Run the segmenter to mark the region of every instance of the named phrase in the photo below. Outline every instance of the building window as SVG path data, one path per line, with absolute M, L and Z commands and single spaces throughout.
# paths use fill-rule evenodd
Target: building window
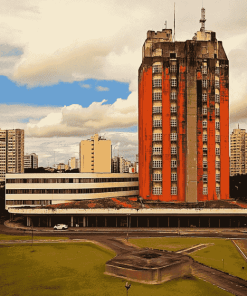
M 216 135 L 215 138 L 216 143 L 220 143 L 220 135 Z
M 171 176 L 171 181 L 177 181 L 177 174 L 176 173 L 172 173 Z
M 219 94 L 215 94 L 215 101 L 216 103 L 220 103 L 220 95 Z
M 176 146 L 172 146 L 171 149 L 171 153 L 172 155 L 176 155 L 177 153 L 177 147 Z
M 207 161 L 203 161 L 203 167 L 205 170 L 208 166 L 207 165 Z
M 207 187 L 203 187 L 203 195 L 207 195 L 208 193 L 208 188 Z
M 202 80 L 202 84 L 203 88 L 207 88 L 207 80 Z
M 216 161 L 216 168 L 219 169 L 220 169 L 220 161 Z
M 153 82 L 153 87 L 162 87 L 162 80 L 160 79 L 154 79 Z
M 170 65 L 170 73 L 176 73 L 177 71 L 177 66 L 175 65 Z
M 171 187 L 171 195 L 177 195 L 177 187 Z
M 215 122 L 216 129 L 220 129 L 220 122 Z
M 162 174 L 153 174 L 153 181 L 162 181 Z
M 153 100 L 162 100 L 162 93 L 153 93 Z
M 207 93 L 203 93 L 202 96 L 202 100 L 203 102 L 207 102 Z
M 171 127 L 176 127 L 177 125 L 177 120 L 175 119 L 171 119 Z
M 216 174 L 216 182 L 220 182 L 220 174 Z
M 207 154 L 207 147 L 203 147 L 203 155 L 206 156 Z
M 203 134 L 203 142 L 206 142 L 207 140 L 207 134 Z
M 207 66 L 203 66 L 202 69 L 202 74 L 207 74 Z
M 171 168 L 177 168 L 177 160 L 171 160 Z
M 153 127 L 162 127 L 162 120 L 153 120 Z
M 162 168 L 162 160 L 155 160 L 157 161 L 153 161 L 153 168 Z
M 217 67 L 215 69 L 215 74 L 218 75 L 220 74 L 220 69 L 221 68 Z
M 177 139 L 177 134 L 175 133 L 171 133 L 170 136 L 170 140 L 172 141 L 176 141 Z
M 156 155 L 161 155 L 162 153 L 162 147 L 153 147 L 153 154 Z
M 207 121 L 205 119 L 202 123 L 203 128 L 207 128 Z
M 171 106 L 170 109 L 171 113 L 176 113 L 177 111 L 177 107 L 175 106 Z
M 207 174 L 203 174 L 203 177 L 202 178 L 204 183 L 207 183 L 208 182 L 208 178 Z
M 153 194 L 156 195 L 161 195 L 162 193 L 162 187 L 154 187 L 153 190 Z
M 171 81 L 171 87 L 177 87 L 177 79 L 176 78 L 172 78 Z
M 221 109 L 217 108 L 215 110 L 215 115 L 218 116 L 220 115 L 220 110 Z
M 160 133 L 156 133 L 158 134 L 153 134 L 153 140 L 156 141 L 162 141 L 162 134 Z
M 161 73 L 162 71 L 162 66 L 160 65 L 154 65 L 153 68 L 153 73 Z
M 216 189 L 216 194 L 220 194 L 220 187 L 217 186 Z
M 220 155 L 220 148 L 217 148 L 216 146 L 216 155 Z
M 215 80 L 215 88 L 219 89 L 220 85 L 219 80 Z
M 156 114 L 158 113 L 162 113 L 162 107 L 160 106 L 158 107 L 153 107 L 153 113 Z
M 177 96 L 176 92 L 171 92 L 170 97 L 171 100 L 176 100 Z
M 202 108 L 202 113 L 203 115 L 207 115 L 207 108 L 205 107 Z

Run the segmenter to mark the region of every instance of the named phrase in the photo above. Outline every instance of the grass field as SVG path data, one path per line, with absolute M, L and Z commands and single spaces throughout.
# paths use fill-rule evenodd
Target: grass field
M 0 234 L 0 240 L 8 241 L 9 240 L 32 240 L 32 236 L 20 236 Z M 34 240 L 62 240 L 60 239 L 64 240 L 66 240 L 69 238 L 65 237 L 51 237 L 35 236 L 34 234 L 33 239 Z
M 247 263 L 242 257 L 239 253 L 234 245 L 230 240 L 214 238 L 215 239 L 207 238 L 143 238 L 139 239 L 130 239 L 129 241 L 134 244 L 140 247 L 148 247 L 168 250 L 171 251 L 177 251 L 183 249 L 188 248 L 194 245 L 202 243 L 214 243 L 214 245 L 198 251 L 191 253 L 190 256 L 199 262 L 204 264 L 215 268 L 247 280 Z
M 86 295 L 93 296 L 126 295 L 125 284 L 126 280 L 112 277 L 103 274 L 106 261 L 112 258 L 115 254 L 112 252 L 90 243 L 67 243 L 53 244 L 45 243 L 47 244 L 22 245 L 18 244 L 14 245 L 0 245 L 0 294 L 5 296 L 9 295 L 28 296 L 35 295 L 39 296 L 56 295 Z M 159 285 L 145 285 L 133 282 L 129 292 L 129 296 L 134 295 L 151 295 L 155 296 L 162 295 L 180 296 L 193 295 L 232 295 L 212 285 L 198 279 L 191 277 L 192 278 L 175 280 Z

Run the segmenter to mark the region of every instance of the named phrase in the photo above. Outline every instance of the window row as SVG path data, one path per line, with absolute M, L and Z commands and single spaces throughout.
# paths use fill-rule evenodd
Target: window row
M 156 114 L 154 113 L 158 114 L 156 113 L 162 113 L 162 107 L 160 106 L 158 107 L 153 107 L 153 113 Z
M 171 195 L 177 195 L 177 187 L 171 187 Z
M 152 86 L 153 84 L 153 87 L 162 87 L 162 80 L 160 79 L 153 79 L 152 83 L 153 82 Z
M 162 187 L 154 187 L 153 190 L 153 194 L 156 195 L 161 195 L 162 193 Z
M 153 127 L 162 127 L 162 120 L 153 120 Z
M 171 133 L 170 136 L 170 140 L 173 141 L 177 141 L 177 133 Z
M 162 181 L 162 174 L 153 174 L 153 181 Z
M 156 160 L 154 161 L 153 162 L 153 168 L 162 168 L 162 160 Z
M 153 93 L 153 100 L 162 100 L 162 93 Z
M 162 141 L 162 134 L 160 133 L 156 133 L 158 134 L 153 134 L 153 141 Z
M 6 203 L 6 205 L 43 205 L 41 206 L 49 205 L 51 204 L 51 200 L 7 200 Z
M 203 174 L 202 179 L 203 182 L 206 183 L 208 182 L 208 175 L 207 174 Z M 220 174 L 216 174 L 216 182 L 220 182 Z
M 7 178 L 6 183 L 96 183 L 115 182 L 125 182 L 138 181 L 138 178 L 59 178 L 39 179 L 35 178 L 31 179 L 32 178 L 28 179 L 8 179 Z
M 94 193 L 112 192 L 123 191 L 127 191 L 138 190 L 139 188 L 138 186 L 135 186 L 131 187 L 121 187 L 101 188 L 96 188 L 76 189 L 8 189 L 6 190 L 6 194 L 75 194 Z
M 162 153 L 162 147 L 153 147 L 153 154 L 156 155 L 161 155 Z
M 162 71 L 162 66 L 160 65 L 154 65 L 152 68 L 153 71 L 151 72 L 156 73 L 161 73 Z

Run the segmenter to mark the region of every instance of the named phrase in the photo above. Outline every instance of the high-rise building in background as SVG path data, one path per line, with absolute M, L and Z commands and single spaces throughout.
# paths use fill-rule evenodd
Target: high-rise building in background
M 146 40 L 143 46 L 142 55 L 142 63 L 139 69 L 139 193 L 142 198 L 155 200 L 195 202 L 199 201 L 229 198 L 229 89 L 228 60 L 221 41 L 217 41 L 215 32 L 205 30 L 205 9 L 202 7 L 201 28 L 192 39 L 184 42 L 176 42 L 171 29 L 164 29 L 160 32 L 148 31 Z
M 38 155 L 34 154 L 36 153 L 30 153 L 32 154 L 28 154 L 24 155 L 24 169 L 29 169 L 27 168 L 36 169 L 38 168 Z
M 72 157 L 69 159 L 69 163 L 68 164 L 71 170 L 72 169 L 73 170 L 74 169 L 78 169 L 79 167 L 79 160 L 74 157 Z
M 247 172 L 247 134 L 245 129 L 239 129 L 239 125 L 237 129 L 233 129 L 233 131 L 230 136 L 230 175 L 233 176 L 239 174 L 246 174 Z
M 0 128 L 0 181 L 4 181 L 5 179 L 5 173 L 24 173 L 24 130 L 19 129 L 7 130 L 1 130 Z
M 93 135 L 90 139 L 81 141 L 79 145 L 80 165 L 80 172 L 84 172 L 107 173 L 111 173 L 111 141 L 106 139 L 101 136 L 98 136 L 98 134 Z

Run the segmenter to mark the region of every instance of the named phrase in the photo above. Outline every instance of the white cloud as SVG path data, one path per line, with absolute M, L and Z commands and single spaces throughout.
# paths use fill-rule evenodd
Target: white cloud
M 87 84 L 79 83 L 79 85 L 83 88 L 90 89 L 91 87 L 91 85 Z
M 116 100 L 113 104 L 105 104 L 106 100 L 99 102 L 93 102 L 90 106 L 85 108 L 80 105 L 76 104 L 65 106 L 55 112 L 51 112 L 41 119 L 27 123 L 25 134 L 29 137 L 47 137 L 62 136 L 66 137 L 90 135 L 109 129 L 126 128 L 138 125 L 137 124 L 137 93 L 131 93 L 126 101 L 120 98 Z
M 98 86 L 96 87 L 97 91 L 109 91 L 109 88 L 107 87 Z

